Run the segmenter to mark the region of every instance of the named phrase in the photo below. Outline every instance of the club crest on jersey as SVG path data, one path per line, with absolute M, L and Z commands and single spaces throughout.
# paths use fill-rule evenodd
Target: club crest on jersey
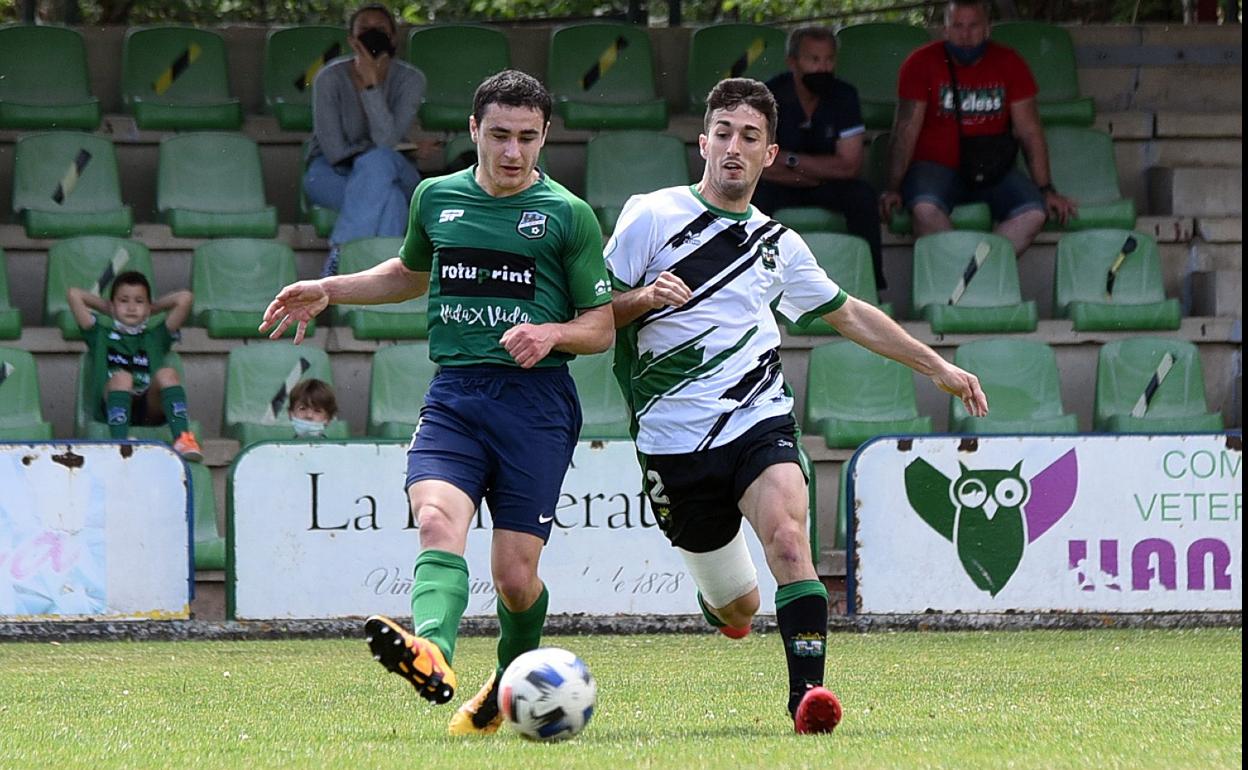
M 538 239 L 543 237 L 546 232 L 547 215 L 538 211 L 523 211 L 517 226 L 517 231 L 524 237 L 528 239 Z
M 770 271 L 776 270 L 776 259 L 779 254 L 779 247 L 774 243 L 763 241 L 759 247 L 759 252 L 763 267 Z

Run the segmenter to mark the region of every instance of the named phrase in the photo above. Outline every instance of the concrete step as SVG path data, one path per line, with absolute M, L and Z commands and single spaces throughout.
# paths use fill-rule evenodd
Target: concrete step
M 1192 291 L 1192 308 L 1197 312 L 1242 317 L 1243 269 L 1225 269 L 1219 270 L 1194 272 L 1191 277 Z
M 1171 167 L 1159 166 L 1148 170 L 1149 210 L 1157 214 L 1185 216 L 1242 217 L 1242 167 Z

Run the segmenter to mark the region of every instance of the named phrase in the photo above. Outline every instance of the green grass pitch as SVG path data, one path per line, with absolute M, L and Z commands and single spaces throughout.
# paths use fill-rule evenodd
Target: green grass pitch
M 845 704 L 845 719 L 831 736 L 795 736 L 784 709 L 783 658 L 776 634 L 755 634 L 738 643 L 713 635 L 550 637 L 546 643 L 570 648 L 587 660 L 599 684 L 598 710 L 585 733 L 566 744 L 530 744 L 508 730 L 486 739 L 450 739 L 444 732 L 452 708 L 473 693 L 492 665 L 493 639 L 462 639 L 455 660 L 461 688 L 452 706 L 428 707 L 400 678 L 387 674 L 370 659 L 363 640 L 233 642 L 0 644 L 0 768 L 135 767 L 255 768 L 276 767 L 387 769 L 458 768 L 821 768 L 1154 768 L 1242 766 L 1242 629 L 1007 632 L 835 634 L 829 638 L 828 682 Z

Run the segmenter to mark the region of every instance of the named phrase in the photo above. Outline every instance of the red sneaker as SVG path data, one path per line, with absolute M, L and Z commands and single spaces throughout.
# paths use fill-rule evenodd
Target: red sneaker
M 795 731 L 800 734 L 830 733 L 840 723 L 842 716 L 842 707 L 836 695 L 822 686 L 815 686 L 808 690 L 799 703 L 794 718 Z

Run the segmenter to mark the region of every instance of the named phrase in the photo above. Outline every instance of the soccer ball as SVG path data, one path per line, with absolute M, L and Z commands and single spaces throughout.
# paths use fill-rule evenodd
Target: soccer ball
M 503 673 L 499 687 L 499 705 L 505 721 L 526 738 L 538 741 L 558 741 L 573 737 L 583 730 L 592 715 L 596 700 L 596 684 L 585 663 L 572 652 L 559 648 L 549 647 L 527 652 L 516 658 Z

